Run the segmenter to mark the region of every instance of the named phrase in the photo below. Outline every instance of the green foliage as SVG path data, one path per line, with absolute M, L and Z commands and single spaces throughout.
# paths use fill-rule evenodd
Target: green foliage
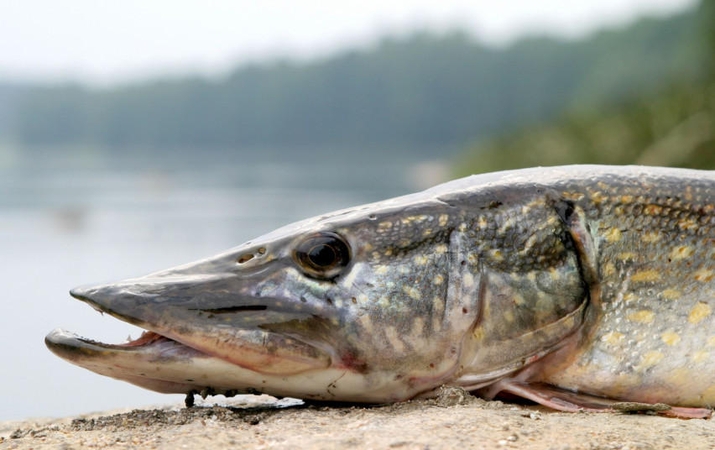
M 701 0 L 698 10 L 698 26 L 703 44 L 704 53 L 709 56 L 706 61 L 706 68 L 710 76 L 715 78 L 715 0 Z
M 626 29 L 603 32 L 583 41 L 565 42 L 543 38 L 526 39 L 504 49 L 486 48 L 460 32 L 437 36 L 421 32 L 404 39 L 385 38 L 372 49 L 349 51 L 310 64 L 285 61 L 242 67 L 222 80 L 189 79 L 165 80 L 96 91 L 74 86 L 35 89 L 14 110 L 10 130 L 20 142 L 31 144 L 58 144 L 79 143 L 121 146 L 291 146 L 339 145 L 362 146 L 456 146 L 510 129 L 516 125 L 545 122 L 567 107 L 605 104 L 625 94 L 647 91 L 673 78 L 695 79 L 702 56 L 694 50 L 696 13 L 692 11 L 669 19 L 645 19 Z
M 633 38 L 656 44 L 652 55 L 632 55 L 634 63 L 654 65 L 660 50 L 667 48 L 679 55 L 673 62 L 680 64 L 697 54 L 701 56 L 694 65 L 702 74 L 699 82 L 687 81 L 673 82 L 662 90 L 643 93 L 636 97 L 626 97 L 620 104 L 602 108 L 594 108 L 592 103 L 585 103 L 590 107 L 576 107 L 550 124 L 523 128 L 515 133 L 481 141 L 462 156 L 457 171 L 460 175 L 534 166 L 546 166 L 566 164 L 637 164 L 715 169 L 715 0 L 703 0 L 697 9 L 696 20 L 690 30 L 685 32 L 696 36 L 692 41 L 665 39 L 682 30 L 671 23 L 664 24 L 670 31 L 653 40 L 652 32 L 641 24 L 631 28 Z M 625 75 L 616 70 L 612 78 L 622 80 Z M 689 41 L 690 46 L 682 46 Z
M 592 113 L 572 113 L 564 116 L 553 124 L 524 129 L 516 133 L 483 143 L 471 149 L 460 162 L 458 169 L 460 175 L 534 166 L 547 166 L 565 164 L 637 164 L 715 169 L 715 81 L 673 85 L 658 94 L 623 103 L 619 106 Z

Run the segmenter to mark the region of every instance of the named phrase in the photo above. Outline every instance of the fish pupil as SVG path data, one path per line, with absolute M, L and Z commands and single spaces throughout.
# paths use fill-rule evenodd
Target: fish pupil
M 320 268 L 329 268 L 336 264 L 338 260 L 338 255 L 335 248 L 327 244 L 317 245 L 311 248 L 308 253 L 308 257 L 313 265 Z

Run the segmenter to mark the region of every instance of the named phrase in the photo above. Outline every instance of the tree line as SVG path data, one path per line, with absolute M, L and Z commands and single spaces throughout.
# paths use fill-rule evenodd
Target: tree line
M 499 134 L 519 125 L 544 123 L 567 108 L 585 109 L 607 104 L 622 97 L 650 91 L 670 80 L 697 78 L 703 67 L 696 11 L 689 11 L 669 18 L 643 19 L 623 29 L 603 31 L 583 40 L 569 41 L 536 37 L 522 40 L 504 48 L 486 47 L 461 31 L 438 35 L 422 32 L 401 38 L 385 38 L 370 48 L 346 51 L 312 62 L 281 60 L 243 66 L 219 80 L 198 77 L 166 79 L 98 90 L 76 85 L 34 87 L 15 97 L 12 108 L 0 111 L 0 129 L 22 144 L 99 144 L 107 146 L 208 147 L 341 145 L 390 146 L 459 145 Z

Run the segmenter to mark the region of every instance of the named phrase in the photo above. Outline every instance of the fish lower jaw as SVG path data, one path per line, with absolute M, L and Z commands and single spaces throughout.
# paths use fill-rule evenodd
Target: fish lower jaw
M 360 373 L 341 367 L 330 367 L 286 375 L 261 373 L 202 352 L 152 332 L 145 333 L 139 339 L 120 345 L 105 344 L 80 337 L 73 333 L 58 329 L 47 335 L 45 342 L 49 349 L 58 356 L 76 365 L 102 375 L 128 382 L 143 388 L 162 393 L 215 395 L 260 394 L 324 401 L 343 401 L 367 403 L 380 403 L 406 400 L 420 393 L 408 383 L 396 382 L 393 374 Z

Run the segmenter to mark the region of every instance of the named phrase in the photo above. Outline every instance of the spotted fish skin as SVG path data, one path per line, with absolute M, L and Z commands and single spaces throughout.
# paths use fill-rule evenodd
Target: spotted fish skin
M 580 350 L 554 367 L 545 381 L 558 386 L 612 398 L 624 398 L 641 402 L 707 406 L 715 405 L 715 318 L 713 314 L 715 281 L 715 183 L 711 172 L 644 169 L 623 169 L 636 172 L 625 177 L 617 173 L 593 177 L 585 183 L 563 182 L 563 196 L 572 199 L 581 211 L 590 229 L 597 275 L 591 309 L 591 324 L 584 328 Z
M 109 346 L 57 331 L 45 338 L 50 350 L 76 364 L 159 392 L 258 392 L 324 400 L 383 402 L 433 395 L 444 384 L 461 386 L 489 398 L 504 390 L 561 410 L 606 409 L 614 401 L 663 403 L 684 408 L 703 408 L 715 404 L 715 245 L 715 172 L 645 167 L 567 166 L 493 173 L 456 180 L 416 194 L 332 213 L 287 226 L 215 257 L 137 279 L 74 290 L 73 295 L 96 308 L 151 331 L 147 337 L 123 346 Z

